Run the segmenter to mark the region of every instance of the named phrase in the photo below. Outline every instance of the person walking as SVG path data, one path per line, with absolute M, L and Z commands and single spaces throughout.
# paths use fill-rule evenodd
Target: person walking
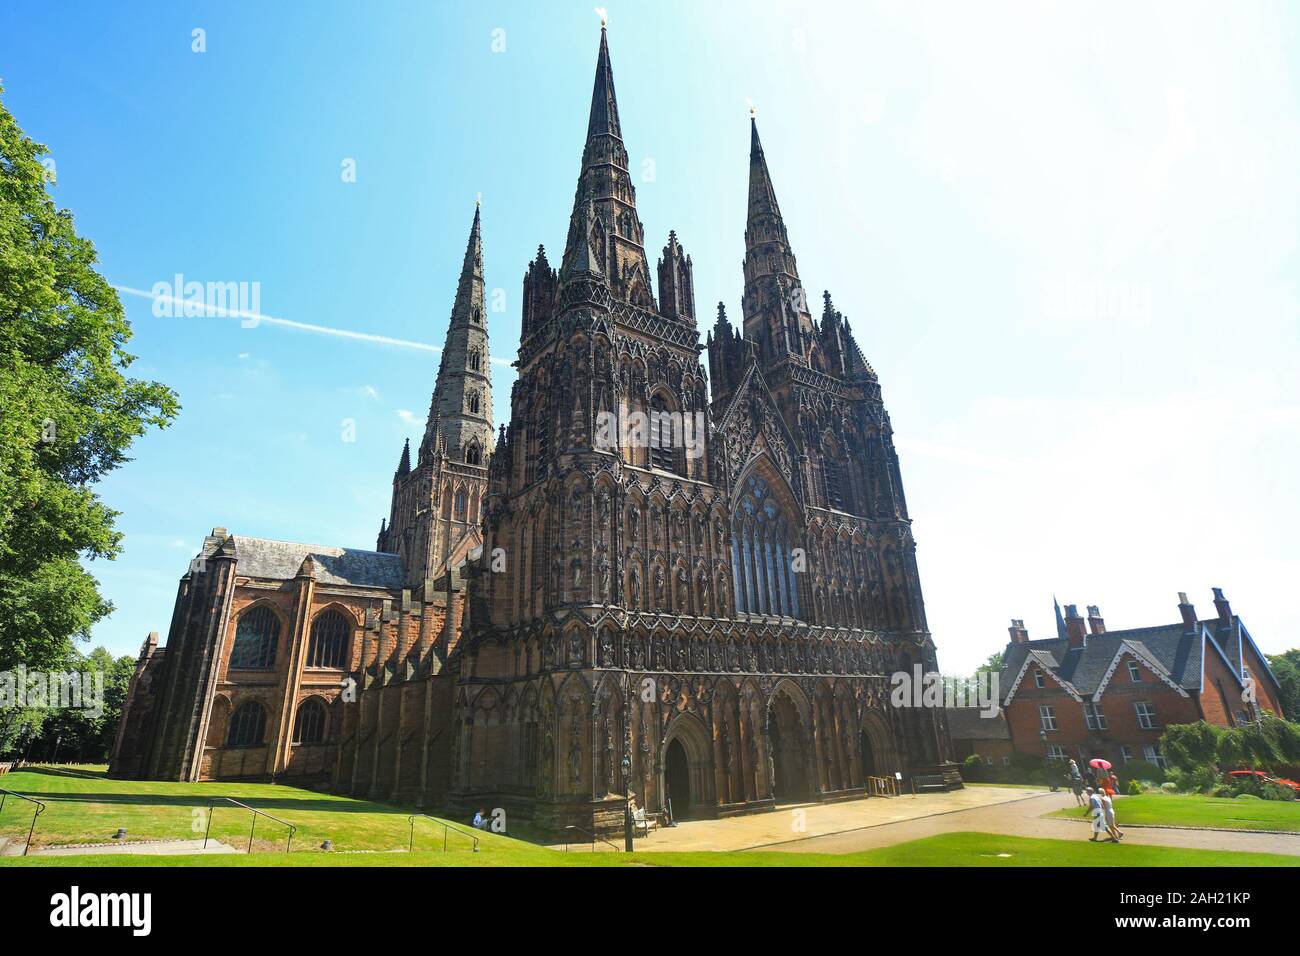
M 1076 800 L 1076 806 L 1083 806 L 1085 803 L 1083 795 L 1083 778 L 1075 759 L 1069 759 L 1069 779 L 1072 792 Z
M 1099 792 L 1088 786 L 1087 790 L 1088 800 L 1088 810 L 1091 821 L 1092 834 L 1089 842 L 1098 842 L 1098 836 L 1105 828 L 1104 809 Z
M 1103 790 L 1101 794 L 1101 799 L 1106 830 L 1113 841 L 1117 843 L 1122 839 L 1123 833 L 1118 830 L 1112 798 L 1108 792 Z

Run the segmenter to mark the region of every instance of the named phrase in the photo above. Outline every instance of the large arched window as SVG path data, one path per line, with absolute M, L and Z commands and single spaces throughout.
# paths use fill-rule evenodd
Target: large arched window
M 298 709 L 294 725 L 293 744 L 318 744 L 324 742 L 327 716 L 325 706 L 319 698 L 313 697 L 304 702 Z
M 231 716 L 227 736 L 227 746 L 235 747 L 260 745 L 264 743 L 266 718 L 264 709 L 256 701 L 248 701 L 238 707 Z
M 317 616 L 312 626 L 306 667 L 335 668 L 344 668 L 347 663 L 347 652 L 351 642 L 349 638 L 351 630 L 347 618 L 338 610 L 329 610 Z
M 265 605 L 259 605 L 241 614 L 238 624 L 229 665 L 231 669 L 269 669 L 274 667 L 278 642 L 279 620 L 273 611 Z
M 676 448 L 682 436 L 677 434 L 676 416 L 672 411 L 662 394 L 655 394 L 651 399 L 649 429 L 649 459 L 651 467 L 667 471 L 676 471 Z
M 480 397 L 478 391 L 471 391 L 468 395 L 468 408 L 470 413 L 474 414 L 478 414 L 480 410 Z
M 473 465 L 481 465 L 481 450 L 477 443 L 471 442 L 466 446 L 464 458 L 465 458 L 465 463 Z
M 797 541 L 793 515 L 789 514 L 766 477 L 758 472 L 747 478 L 732 518 L 732 562 L 735 610 L 739 612 L 801 618 L 792 549 Z

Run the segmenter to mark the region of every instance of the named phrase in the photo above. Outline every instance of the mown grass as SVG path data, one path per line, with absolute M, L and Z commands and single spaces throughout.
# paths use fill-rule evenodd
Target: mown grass
M 1300 832 L 1300 801 L 1272 801 L 1209 797 L 1200 795 L 1170 794 L 1161 792 L 1121 797 L 1115 800 L 1116 815 L 1121 828 L 1126 824 L 1160 825 L 1241 830 L 1266 830 Z M 1074 807 L 1056 811 L 1046 815 L 1065 818 L 1087 818 L 1087 809 Z
M 776 867 L 1184 867 L 1229 866 L 1300 867 L 1300 858 L 1274 854 L 1232 852 L 1016 837 L 982 833 L 951 833 L 859 853 L 837 854 L 761 851 L 656 853 L 568 852 L 553 850 L 490 834 L 485 835 L 480 853 L 463 850 L 386 853 L 339 853 L 307 852 L 193 856 L 94 855 L 70 857 L 33 857 L 0 859 L 0 865 L 52 867 L 165 867 L 218 866 L 297 867 L 301 866 L 418 867 Z
M 326 838 L 344 850 L 405 850 L 410 837 L 409 815 L 416 810 L 280 785 L 253 783 L 188 783 L 108 779 L 104 766 L 21 770 L 0 777 L 0 787 L 39 799 L 48 807 L 38 818 L 32 846 L 108 842 L 119 827 L 127 829 L 127 841 L 202 838 L 209 819 L 208 802 L 217 797 L 231 797 L 299 827 L 292 844 L 297 847 L 318 847 Z M 249 812 L 218 801 L 211 815 L 211 837 L 242 849 L 247 847 L 252 816 Z M 9 798 L 0 814 L 0 835 L 25 839 L 32 812 L 31 804 Z M 254 831 L 254 851 L 283 850 L 288 829 L 260 817 Z M 416 845 L 442 844 L 442 828 L 427 820 L 416 820 Z M 470 846 L 470 837 L 452 832 L 448 846 Z M 462 829 L 468 829 L 466 822 L 450 821 Z
M 428 820 L 417 821 L 415 853 L 407 852 L 410 809 L 270 784 L 184 783 L 110 780 L 102 767 L 23 770 L 0 777 L 0 787 L 32 795 L 49 807 L 39 819 L 33 846 L 107 842 L 119 826 L 128 829 L 128 840 L 201 838 L 209 799 L 228 795 L 300 826 L 291 853 L 285 853 L 283 832 L 268 822 L 259 822 L 253 853 L 173 856 L 108 854 L 48 857 L 0 857 L 0 865 L 73 867 L 284 866 L 616 867 L 621 866 L 927 866 L 957 867 L 1050 866 L 1298 866 L 1300 857 L 1060 840 L 1026 838 L 980 833 L 947 834 L 859 853 L 831 854 L 774 851 L 593 853 L 585 844 L 565 853 L 499 834 L 479 832 L 480 850 L 474 853 L 468 836 L 453 832 L 443 853 L 441 827 Z M 219 807 L 212 821 L 212 836 L 242 850 L 247 844 L 250 817 L 245 810 Z M 31 806 L 11 799 L 0 816 L 0 833 L 25 839 Z M 1238 800 L 1239 812 L 1253 814 L 1263 802 Z M 333 841 L 334 853 L 318 850 L 325 838 Z M 1136 805 L 1141 797 L 1122 800 L 1122 806 Z

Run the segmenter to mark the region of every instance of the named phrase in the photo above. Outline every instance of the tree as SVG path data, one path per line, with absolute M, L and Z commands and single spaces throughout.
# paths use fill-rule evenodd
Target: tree
M 125 376 L 133 357 L 123 350 L 132 333 L 116 291 L 93 269 L 98 259 L 92 243 L 76 234 L 70 212 L 57 209 L 46 190 L 42 158 L 49 151 L 25 136 L 8 110 L 0 102 L 0 671 L 22 662 L 32 669 L 54 670 L 64 662 L 75 638 L 88 639 L 91 626 L 113 608 L 79 558 L 111 559 L 119 553 L 121 534 L 113 528 L 117 513 L 106 507 L 89 486 L 124 462 L 131 443 L 151 426 L 166 427 L 179 410 L 176 395 L 166 386 Z
M 89 686 L 95 674 L 102 674 L 103 686 L 102 711 L 97 714 L 87 707 L 77 708 L 49 709 L 42 711 L 43 718 L 30 753 L 32 759 L 98 763 L 106 762 L 111 755 L 135 662 L 131 656 L 115 658 L 103 647 L 99 647 L 84 657 L 74 650 L 65 665 L 67 670 L 81 674 L 83 687 Z
M 1278 655 L 1266 655 L 1269 665 L 1281 688 L 1280 703 L 1284 717 L 1294 722 L 1300 722 L 1300 648 L 1295 648 Z
M 1160 749 L 1172 766 L 1180 771 L 1189 772 L 1203 768 L 1210 768 L 1216 771 L 1220 745 L 1225 731 L 1202 720 L 1191 724 L 1169 725 L 1160 738 Z

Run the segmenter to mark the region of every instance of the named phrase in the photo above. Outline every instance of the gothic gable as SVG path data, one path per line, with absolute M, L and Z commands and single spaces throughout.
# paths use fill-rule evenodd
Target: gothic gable
M 737 484 L 751 462 L 762 455 L 769 458 L 798 500 L 803 502 L 798 474 L 796 444 L 759 369 L 751 363 L 719 421 L 713 447 L 721 450 L 725 460 L 725 471 L 729 490 L 734 497 Z

